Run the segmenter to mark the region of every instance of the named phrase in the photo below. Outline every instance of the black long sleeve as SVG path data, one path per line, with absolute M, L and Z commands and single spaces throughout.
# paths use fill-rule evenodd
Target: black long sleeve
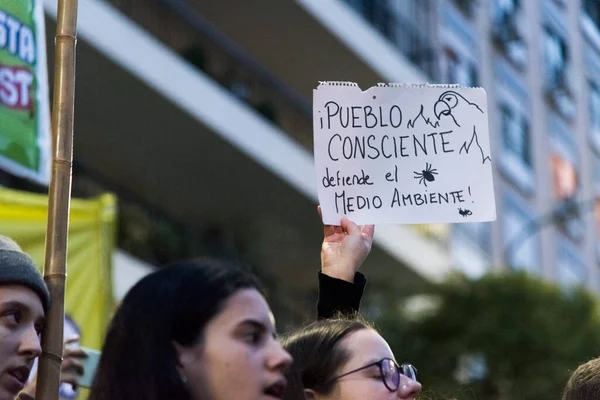
M 317 318 L 320 319 L 332 318 L 339 313 L 347 315 L 353 314 L 359 312 L 360 304 L 367 281 L 364 275 L 359 272 L 355 273 L 354 284 L 340 279 L 333 278 L 320 272 L 318 273 L 319 288 L 319 295 L 317 305 Z

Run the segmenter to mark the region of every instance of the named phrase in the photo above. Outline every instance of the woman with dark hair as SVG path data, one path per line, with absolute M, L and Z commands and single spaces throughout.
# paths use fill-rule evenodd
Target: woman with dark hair
M 149 275 L 136 284 L 124 298 L 108 329 L 99 366 L 89 400 L 141 399 L 146 400 L 233 400 L 277 399 L 283 396 L 285 385 L 284 373 L 291 363 L 291 358 L 274 338 L 274 322 L 269 308 L 255 279 L 251 274 L 221 263 L 206 260 L 199 262 L 179 262 Z M 359 227 L 345 218 L 340 226 L 325 226 L 325 236 L 322 248 L 322 270 L 319 275 L 320 289 L 319 316 L 327 317 L 338 311 L 351 312 L 358 309 L 366 281 L 357 271 L 371 249 L 374 226 Z
M 421 391 L 421 385 L 417 382 L 416 369 L 410 364 L 398 365 L 388 344 L 368 322 L 356 317 L 352 319 L 336 319 L 320 320 L 293 332 L 282 340 L 284 348 L 295 358 L 292 367 L 288 374 L 288 388 L 284 400 L 298 400 L 302 399 L 315 400 L 389 400 L 393 399 L 414 400 Z
M 243 399 L 248 400 L 281 399 L 286 385 L 285 373 L 292 359 L 275 338 L 275 327 L 273 317 L 255 278 L 243 270 L 214 261 L 204 260 L 175 263 L 145 277 L 132 288 L 124 298 L 109 327 L 97 373 L 89 399 L 100 400 L 138 399 L 143 400 L 222 400 Z

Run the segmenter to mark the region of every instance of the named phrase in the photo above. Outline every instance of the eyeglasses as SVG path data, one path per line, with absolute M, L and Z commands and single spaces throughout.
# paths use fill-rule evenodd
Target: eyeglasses
M 417 370 L 412 364 L 403 364 L 400 366 L 393 360 L 389 358 L 384 358 L 376 362 L 364 366 L 327 380 L 325 384 L 330 383 L 341 378 L 360 371 L 370 368 L 377 365 L 379 368 L 381 378 L 384 384 L 389 391 L 394 392 L 399 388 L 401 379 L 399 375 L 403 375 L 412 380 L 417 381 Z

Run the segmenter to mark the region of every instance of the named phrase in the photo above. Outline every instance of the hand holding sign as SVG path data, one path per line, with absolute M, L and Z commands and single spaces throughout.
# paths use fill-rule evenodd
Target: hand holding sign
M 340 226 L 330 225 L 324 225 L 324 238 L 321 250 L 321 263 L 322 273 L 332 277 L 350 282 L 354 282 L 355 274 L 363 263 L 370 252 L 372 247 L 374 232 L 374 225 L 359 226 L 355 224 L 347 218 L 342 218 Z M 319 207 L 319 214 L 322 216 L 321 208 Z
M 394 223 L 474 222 L 494 220 L 496 216 L 494 200 L 487 114 L 486 95 L 484 89 L 416 85 L 380 86 L 361 91 L 355 83 L 324 83 L 314 91 L 314 133 L 316 170 L 318 175 L 318 193 L 325 224 L 340 225 L 341 217 L 346 215 L 358 224 Z

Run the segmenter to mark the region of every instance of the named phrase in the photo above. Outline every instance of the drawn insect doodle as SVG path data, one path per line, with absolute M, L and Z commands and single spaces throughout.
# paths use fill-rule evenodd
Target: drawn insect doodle
M 473 214 L 471 210 L 466 209 L 458 208 L 458 211 L 461 216 L 465 217 L 469 216 Z
M 423 183 L 426 188 L 427 186 L 427 182 L 431 182 L 435 181 L 435 175 L 438 175 L 437 169 L 433 169 L 431 164 L 427 163 L 426 164 L 426 168 L 420 172 L 414 171 L 414 178 L 419 180 L 419 184 Z

